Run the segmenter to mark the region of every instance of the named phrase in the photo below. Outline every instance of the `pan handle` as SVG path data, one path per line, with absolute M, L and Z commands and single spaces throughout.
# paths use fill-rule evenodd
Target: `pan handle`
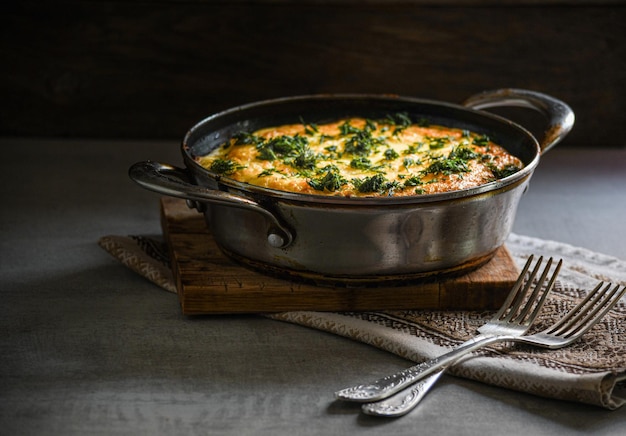
M 561 101 L 555 98 L 545 94 L 533 91 L 521 89 L 508 88 L 484 92 L 470 97 L 462 103 L 464 106 L 476 109 L 481 109 L 493 107 L 506 106 L 524 107 L 533 109 L 541 113 L 548 119 L 548 123 L 543 140 L 540 143 L 542 154 L 550 149 L 566 136 L 573 127 L 575 118 L 574 113 L 568 105 Z
M 158 193 L 183 199 L 241 208 L 257 212 L 265 216 L 271 222 L 267 237 L 268 243 L 272 246 L 278 248 L 284 248 L 293 242 L 293 233 L 275 215 L 255 201 L 223 191 L 209 189 L 190 183 L 188 179 L 187 172 L 183 169 L 168 165 L 150 161 L 136 163 L 130 167 L 129 172 L 130 178 L 144 188 Z

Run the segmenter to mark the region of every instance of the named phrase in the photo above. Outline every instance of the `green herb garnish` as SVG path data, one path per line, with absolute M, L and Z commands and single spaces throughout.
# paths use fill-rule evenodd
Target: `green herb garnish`
M 384 119 L 379 122 L 382 124 L 386 124 L 394 126 L 394 131 L 393 129 L 392 135 L 396 135 L 408 127 L 412 124 L 411 118 L 409 116 L 406 112 L 401 112 L 390 115 L 387 115 Z
M 351 160 L 350 165 L 350 167 L 357 169 L 366 170 L 370 169 L 372 167 L 372 163 L 368 158 L 361 156 L 355 158 Z
M 419 158 L 418 161 L 410 157 L 405 157 L 403 160 L 403 166 L 407 169 L 412 166 L 420 163 Z
M 224 175 L 230 175 L 241 169 L 246 167 L 241 165 L 231 160 L 215 159 L 211 164 L 210 169 L 216 173 Z
M 384 140 L 380 138 L 374 138 L 370 130 L 364 129 L 357 132 L 352 136 L 346 140 L 344 147 L 344 152 L 349 154 L 361 156 L 367 156 L 376 151 L 381 146 L 385 144 Z
M 449 159 L 453 159 L 470 160 L 479 158 L 482 155 L 467 147 L 463 146 L 459 146 L 452 149 L 448 156 Z
M 283 135 L 268 140 L 262 143 L 256 144 L 259 159 L 271 161 L 281 158 L 295 158 L 308 148 L 308 138 L 298 135 L 293 136 Z
M 341 135 L 346 136 L 351 134 L 355 134 L 361 132 L 362 130 L 350 124 L 348 120 L 341 125 L 340 124 L 339 128 Z
M 259 178 L 269 176 L 273 174 L 283 174 L 283 173 L 275 168 L 271 168 L 267 169 L 258 174 L 258 176 Z
M 394 149 L 390 148 L 386 150 L 385 149 L 384 156 L 386 160 L 393 160 L 399 157 L 399 155 Z
M 416 154 L 422 146 L 424 144 L 420 143 L 417 143 L 409 145 L 407 149 L 403 151 L 403 154 Z
M 332 192 L 339 190 L 343 186 L 347 184 L 347 180 L 341 176 L 336 168 L 334 169 L 330 169 L 326 172 L 324 176 L 316 179 L 312 179 L 307 182 L 314 189 L 320 191 L 324 191 L 324 190 Z
M 305 169 L 315 169 L 319 156 L 307 147 L 299 151 L 298 155 L 293 159 L 293 164 L 296 168 Z
M 395 181 L 391 182 L 387 181 L 385 177 L 381 174 L 377 174 L 370 177 L 366 177 L 362 179 L 353 179 L 352 183 L 357 190 L 362 193 L 381 193 L 387 191 L 391 194 L 391 191 L 395 188 L 399 186 L 399 183 Z
M 321 134 L 319 137 L 319 144 L 323 144 L 325 141 L 334 138 L 330 135 L 325 134 Z
M 444 148 L 446 145 L 450 143 L 450 138 L 446 136 L 444 137 L 426 137 L 427 142 L 429 147 L 431 150 Z
M 300 121 L 301 123 L 304 127 L 305 134 L 311 136 L 315 135 L 319 130 L 317 125 L 313 123 L 306 123 L 302 117 L 300 117 Z
M 433 173 L 431 174 L 440 173 L 444 175 L 458 174 L 470 171 L 466 160 L 458 159 L 443 158 L 435 161 L 426 168 L 423 172 L 426 174 Z
M 413 187 L 423 185 L 423 182 L 420 176 L 411 176 L 411 177 L 405 180 L 404 183 L 404 187 Z
M 486 135 L 479 135 L 481 136 L 476 136 L 473 140 L 473 144 L 479 146 L 486 146 L 489 144 L 490 140 L 490 138 Z
M 508 164 L 502 168 L 499 168 L 494 165 L 487 165 L 494 175 L 495 179 L 501 179 L 511 175 L 519 171 L 521 169 L 516 165 L 512 164 Z

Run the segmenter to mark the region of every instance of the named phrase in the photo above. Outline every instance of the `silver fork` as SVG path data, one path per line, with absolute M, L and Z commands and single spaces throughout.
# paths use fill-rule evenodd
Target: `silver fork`
M 484 344 L 507 341 L 523 343 L 550 349 L 558 349 L 571 344 L 579 339 L 604 317 L 620 300 L 626 293 L 626 286 L 616 285 L 612 290 L 611 282 L 604 286 L 604 282 L 600 282 L 578 305 L 553 325 L 537 333 L 525 336 L 509 335 L 495 336 L 486 340 Z M 393 417 L 404 415 L 415 407 L 425 395 L 420 387 L 410 388 L 384 400 L 363 405 L 362 410 L 367 414 L 380 416 Z
M 511 291 L 499 311 L 485 324 L 478 329 L 479 335 L 460 345 L 457 350 L 473 350 L 482 346 L 484 341 L 498 335 L 520 336 L 528 330 L 540 311 L 548 294 L 552 287 L 563 262 L 559 261 L 547 285 L 543 286 L 553 261 L 550 257 L 535 287 L 533 284 L 544 258 L 539 258 L 530 275 L 526 277 L 534 258 L 531 254 Z M 335 392 L 336 399 L 360 402 L 370 402 L 384 399 L 425 377 L 436 372 L 433 376 L 417 386 L 423 396 L 439 377 L 447 367 L 461 357 L 460 351 L 453 351 L 437 358 L 418 364 L 394 374 L 367 384 L 361 384 Z M 522 289 L 525 279 L 526 283 Z

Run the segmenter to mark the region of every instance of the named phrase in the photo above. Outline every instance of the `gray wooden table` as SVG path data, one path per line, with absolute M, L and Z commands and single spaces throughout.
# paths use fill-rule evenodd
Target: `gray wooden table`
M 34 140 L 2 139 L 0 235 L 0 433 L 10 435 L 157 435 L 196 434 L 227 435 L 454 434 L 458 435 L 545 434 L 622 434 L 626 424 L 626 408 L 611 412 L 598 408 L 540 398 L 447 376 L 418 409 L 402 419 L 384 420 L 360 415 L 356 406 L 333 402 L 333 391 L 404 367 L 408 362 L 385 352 L 333 335 L 256 316 L 182 317 L 175 295 L 164 292 L 119 264 L 95 244 L 105 234 L 158 234 L 160 230 L 156 196 L 134 185 L 125 174 L 133 162 L 149 158 L 178 164 L 180 160 L 176 141 L 154 142 Z M 545 155 L 518 210 L 515 233 L 561 241 L 626 259 L 626 149 L 557 149 Z

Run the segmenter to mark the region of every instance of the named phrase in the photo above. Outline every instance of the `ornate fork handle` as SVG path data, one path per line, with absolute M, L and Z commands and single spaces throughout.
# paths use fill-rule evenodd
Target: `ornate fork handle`
M 537 333 L 527 336 L 512 335 L 506 336 L 497 336 L 491 339 L 492 342 L 506 341 L 519 342 L 551 349 L 557 349 L 568 345 L 578 340 L 604 317 L 620 300 L 626 293 L 626 286 L 617 285 L 611 291 L 612 283 L 607 284 L 605 288 L 601 281 L 577 306 L 564 315 L 552 325 Z M 402 416 L 415 407 L 426 394 L 443 370 L 419 382 L 404 391 L 377 402 L 362 405 L 362 409 L 366 414 L 390 417 Z
M 371 415 L 390 417 L 396 417 L 404 415 L 413 409 L 417 404 L 421 402 L 424 397 L 445 371 L 441 370 L 420 380 L 402 392 L 389 397 L 381 401 L 363 404 L 362 409 L 364 413 Z
M 506 341 L 510 337 L 502 335 L 480 335 L 464 343 L 453 350 L 436 358 L 418 364 L 394 374 L 382 378 L 370 383 L 358 385 L 337 391 L 334 396 L 338 399 L 359 402 L 369 402 L 382 400 L 425 378 L 434 373 L 442 371 L 457 361 L 462 357 L 475 350 L 496 342 Z

